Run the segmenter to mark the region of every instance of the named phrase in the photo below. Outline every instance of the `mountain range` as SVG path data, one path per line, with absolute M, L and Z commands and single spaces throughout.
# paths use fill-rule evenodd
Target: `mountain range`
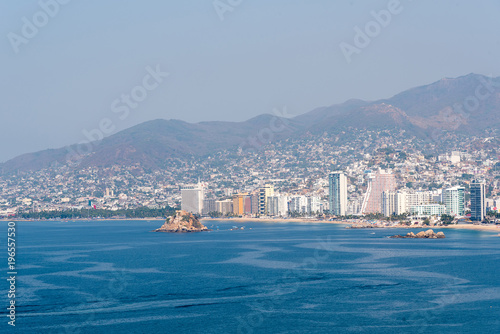
M 300 137 L 307 133 L 318 134 L 360 129 L 380 130 L 389 129 L 400 129 L 419 137 L 429 137 L 444 132 L 458 132 L 479 135 L 488 130 L 500 128 L 500 77 L 492 78 L 476 74 L 470 74 L 456 78 L 445 78 L 431 84 L 410 89 L 389 98 L 375 101 L 349 100 L 344 103 L 316 109 L 295 117 L 287 118 L 282 115 L 274 115 L 264 114 L 243 122 L 225 122 L 221 121 L 190 123 L 178 120 L 169 120 L 159 119 L 145 122 L 112 135 L 98 142 L 40 151 L 21 155 L 0 165 L 1 173 L 10 173 L 16 171 L 38 170 L 52 166 L 70 164 L 78 167 L 124 165 L 138 164 L 148 168 L 161 168 L 167 159 L 176 158 L 182 159 L 215 153 L 221 150 L 241 147 L 257 150 L 269 141 Z

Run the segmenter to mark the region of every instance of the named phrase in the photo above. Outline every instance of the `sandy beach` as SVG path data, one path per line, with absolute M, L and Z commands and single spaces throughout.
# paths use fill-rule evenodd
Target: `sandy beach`
M 454 225 L 439 227 L 441 228 L 462 229 L 473 230 L 488 231 L 499 232 L 500 234 L 500 225 L 483 225 L 465 224 L 462 224 L 458 225 Z
M 353 222 L 345 221 L 334 221 L 298 218 L 288 219 L 279 218 L 275 219 L 271 218 L 202 218 L 201 220 L 206 222 L 213 221 L 223 221 L 239 223 L 250 222 L 275 223 L 286 223 L 290 222 L 299 223 L 326 223 L 330 224 L 351 225 Z M 433 228 L 438 229 L 461 229 L 496 232 L 500 232 L 500 225 L 485 225 L 463 224 L 458 225 L 438 226 L 425 226 L 421 227 L 411 226 L 393 226 L 381 227 L 384 228 L 406 228 L 410 229 L 414 228 L 431 229 Z
M 302 218 L 293 218 L 289 219 L 279 218 L 202 218 L 201 221 L 232 221 L 241 223 L 242 222 L 274 222 L 278 223 L 281 222 L 285 223 L 289 222 L 306 223 L 329 223 L 346 224 L 350 224 L 347 222 L 329 221 L 312 219 Z

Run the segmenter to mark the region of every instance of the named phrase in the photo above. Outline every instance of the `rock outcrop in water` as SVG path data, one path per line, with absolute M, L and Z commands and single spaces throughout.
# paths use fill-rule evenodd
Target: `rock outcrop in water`
M 396 235 L 389 237 L 392 238 L 418 238 L 425 239 L 423 238 L 434 239 L 440 239 L 445 238 L 445 234 L 442 232 L 435 233 L 432 229 L 430 229 L 426 231 L 422 231 L 416 234 L 412 232 L 408 233 L 404 236 L 400 235 Z
M 194 215 L 186 211 L 182 210 L 178 210 L 175 215 L 168 217 L 163 225 L 158 229 L 154 230 L 154 232 L 182 233 L 194 232 L 209 231 L 209 229 L 202 224 Z

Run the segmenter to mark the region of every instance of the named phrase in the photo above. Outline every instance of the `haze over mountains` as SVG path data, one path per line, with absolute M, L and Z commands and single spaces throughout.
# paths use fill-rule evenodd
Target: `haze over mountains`
M 407 90 L 390 98 L 376 101 L 349 100 L 341 104 L 319 108 L 292 118 L 284 118 L 278 115 L 261 115 L 243 122 L 202 122 L 193 124 L 178 120 L 167 120 L 159 119 L 146 122 L 127 129 L 88 145 L 65 147 L 58 149 L 51 149 L 22 155 L 3 163 L 0 167 L 4 174 L 16 171 L 37 170 L 51 166 L 77 162 L 79 167 L 139 164 L 148 168 L 161 168 L 166 159 L 208 155 L 221 150 L 241 147 L 245 149 L 258 149 L 269 141 L 300 137 L 307 133 L 317 134 L 338 132 L 347 129 L 351 131 L 358 129 L 399 129 L 406 130 L 408 134 L 423 137 L 435 135 L 437 131 L 463 132 L 480 135 L 487 130 L 500 128 L 500 77 L 492 78 L 475 74 L 471 74 L 456 78 L 446 78 L 428 85 Z

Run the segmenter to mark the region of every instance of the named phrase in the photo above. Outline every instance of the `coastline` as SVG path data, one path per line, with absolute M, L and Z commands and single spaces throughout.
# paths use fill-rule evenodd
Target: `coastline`
M 275 219 L 271 218 L 202 218 L 201 221 L 219 221 L 236 222 L 240 223 L 245 222 L 254 222 L 271 223 L 275 222 L 280 223 L 322 223 L 344 225 L 350 225 L 354 223 L 347 221 L 334 221 L 310 219 L 304 218 L 306 219 L 295 218 L 289 219 L 279 218 Z M 418 228 L 425 229 L 459 229 L 483 231 L 496 232 L 500 233 L 500 225 L 485 225 L 463 224 L 458 225 L 438 226 L 391 226 L 377 227 L 377 229 L 385 229 L 383 228 L 391 229 L 395 228 L 418 229 Z
M 242 218 L 236 217 L 234 218 L 201 218 L 200 221 L 225 221 L 232 222 L 230 221 L 239 222 L 261 222 L 265 223 L 274 222 L 281 222 L 286 223 L 290 222 L 305 223 L 328 223 L 345 224 L 349 224 L 348 222 L 332 221 L 318 220 L 310 218 L 292 218 L 288 219 L 282 218 Z
M 10 221 L 19 222 L 31 222 L 38 221 L 36 222 L 53 221 L 75 222 L 80 221 L 165 221 L 165 219 L 163 218 L 83 218 L 61 219 L 48 219 L 44 220 L 34 219 L 5 219 L 1 218 L 0 222 L 12 222 Z
M 325 224 L 350 225 L 354 223 L 350 221 L 339 221 L 319 220 L 311 218 L 292 218 L 288 219 L 282 218 L 244 218 L 237 217 L 233 218 L 203 218 L 199 220 L 208 222 L 213 221 L 219 221 L 241 223 L 249 222 L 272 223 L 316 223 Z M 373 227 L 379 229 L 391 229 L 395 228 L 418 229 L 433 228 L 436 229 L 455 229 L 470 230 L 494 232 L 498 232 L 500 237 L 500 225 L 485 225 L 463 224 L 458 225 L 436 226 L 393 226 Z M 7 222 L 11 221 L 20 222 L 45 221 L 73 222 L 90 221 L 166 221 L 162 218 L 108 218 L 104 219 L 100 218 L 80 218 L 74 219 L 35 220 L 15 219 L 0 219 L 0 222 L 4 221 Z
M 459 224 L 461 225 L 457 225 L 443 226 L 439 228 L 452 229 L 460 229 L 473 230 L 484 231 L 499 232 L 500 235 L 500 225 L 485 225 L 463 224 Z

